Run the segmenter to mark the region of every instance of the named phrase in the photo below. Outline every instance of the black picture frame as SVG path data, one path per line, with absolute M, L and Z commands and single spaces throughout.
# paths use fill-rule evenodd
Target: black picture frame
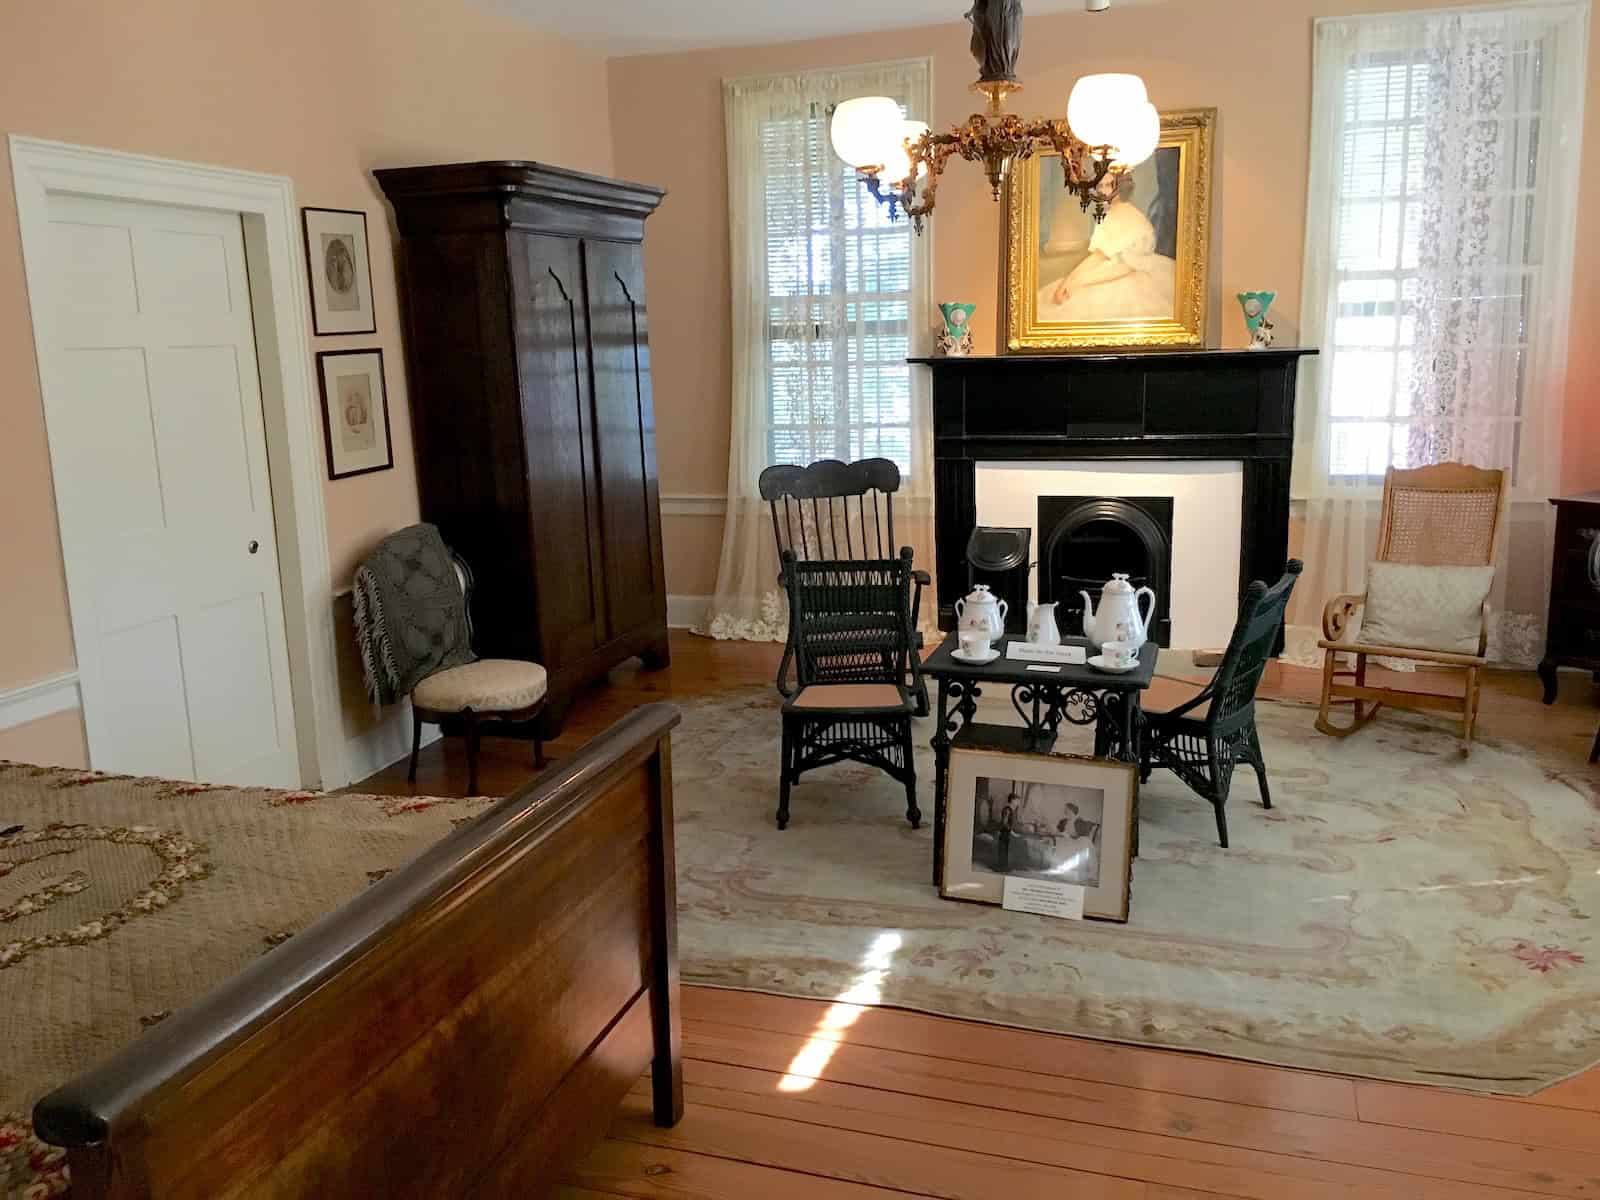
M 367 213 L 363 210 L 353 210 L 305 206 L 301 210 L 303 239 L 307 270 L 307 284 L 315 336 L 338 336 L 376 334 L 376 309 L 372 286 L 370 246 L 368 235 Z M 319 265 L 313 250 L 312 214 L 324 214 L 335 217 L 359 219 L 360 226 L 358 256 L 360 261 L 354 264 L 358 280 L 365 278 L 368 321 L 361 326 L 333 327 L 335 320 L 319 301 L 316 282 Z
M 327 466 L 330 480 L 350 478 L 394 468 L 394 457 L 383 350 L 378 347 L 356 349 L 321 351 L 316 356 L 318 382 L 321 398 Z M 328 381 L 327 360 L 364 356 L 376 356 L 376 375 L 381 403 L 374 407 L 382 413 L 385 454 L 385 462 L 354 468 L 340 469 L 336 460 L 334 431 Z

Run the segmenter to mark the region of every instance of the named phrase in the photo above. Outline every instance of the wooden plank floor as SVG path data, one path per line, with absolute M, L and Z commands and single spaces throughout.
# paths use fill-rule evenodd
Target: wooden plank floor
M 686 1118 L 672 1130 L 652 1126 L 645 1083 L 628 1098 L 605 1139 L 559 1193 L 567 1200 L 630 1197 L 658 1200 L 882 1200 L 910 1195 L 967 1200 L 1145 1200 L 1378 1198 L 1382 1200 L 1486 1200 L 1541 1196 L 1600 1198 L 1600 1068 L 1526 1098 L 1487 1097 L 1036 1033 L 902 1012 L 691 986 L 685 989 Z M 626 667 L 581 700 L 552 755 L 568 752 L 640 702 L 771 681 L 776 649 L 673 635 L 674 666 L 654 674 Z M 1494 673 L 1485 688 L 1482 733 L 1544 745 L 1583 766 L 1597 713 L 1590 680 L 1564 672 L 1561 702 L 1546 710 L 1532 674 Z M 453 794 L 465 785 L 459 742 L 424 750 L 417 786 L 406 785 L 402 763 L 359 785 L 358 790 Z M 485 742 L 482 785 L 490 794 L 508 792 L 533 775 L 526 744 Z M 1274 666 L 1263 691 L 1290 698 L 1315 697 L 1315 672 Z M 1181 683 L 1159 681 L 1158 705 L 1185 694 Z

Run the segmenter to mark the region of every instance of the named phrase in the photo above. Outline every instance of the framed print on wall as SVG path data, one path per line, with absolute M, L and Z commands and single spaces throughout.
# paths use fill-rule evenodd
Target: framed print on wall
M 1212 151 L 1216 109 L 1162 112 L 1160 141 L 1154 154 L 1123 179 L 1118 195 L 1099 224 L 1061 184 L 1059 155 L 1042 152 L 1015 166 L 1007 184 L 1004 287 L 1005 350 L 1009 353 L 1122 348 L 1204 347 L 1209 305 L 1209 260 Z
M 315 335 L 376 333 L 367 238 L 365 211 L 305 208 L 302 212 Z
M 1081 888 L 1083 916 L 1122 922 L 1128 920 L 1137 768 L 1132 764 L 1103 759 L 956 747 L 950 757 L 942 894 L 946 898 L 1002 904 L 1007 876 Z
M 338 479 L 388 469 L 394 466 L 382 349 L 319 352 L 316 359 L 321 390 L 330 479 Z

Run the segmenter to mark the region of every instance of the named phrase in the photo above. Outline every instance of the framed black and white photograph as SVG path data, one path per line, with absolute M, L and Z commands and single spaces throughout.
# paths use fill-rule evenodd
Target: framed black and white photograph
M 1134 765 L 1102 759 L 955 748 L 950 757 L 943 893 L 947 898 L 1002 904 L 1007 877 L 1082 889 L 1084 916 L 1120 921 L 1128 920 L 1133 819 L 1138 774 Z
M 302 210 L 313 315 L 314 332 L 319 336 L 376 332 L 365 211 L 306 208 Z
M 392 468 L 394 464 L 382 349 L 320 352 L 317 356 L 318 376 L 321 390 L 330 480 Z

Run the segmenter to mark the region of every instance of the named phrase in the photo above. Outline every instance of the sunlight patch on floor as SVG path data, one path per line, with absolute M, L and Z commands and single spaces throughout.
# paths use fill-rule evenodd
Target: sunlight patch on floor
M 899 932 L 890 931 L 878 934 L 861 961 L 862 970 L 849 989 L 839 995 L 820 1019 L 815 1031 L 794 1058 L 777 1086 L 780 1091 L 797 1092 L 809 1089 L 821 1075 L 846 1031 L 866 1009 L 881 1000 L 882 984 L 888 974 L 893 954 L 903 943 Z

